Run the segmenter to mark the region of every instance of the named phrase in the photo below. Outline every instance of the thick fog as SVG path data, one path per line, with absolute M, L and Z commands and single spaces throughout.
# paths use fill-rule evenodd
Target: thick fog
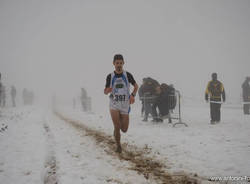
M 84 87 L 92 98 L 94 110 L 100 110 L 107 105 L 107 98 L 103 93 L 106 77 L 114 68 L 111 62 L 115 53 L 123 54 L 125 61 L 124 69 L 133 74 L 137 83 L 141 84 L 142 78 L 149 76 L 156 79 L 161 83 L 173 84 L 185 96 L 204 100 L 204 93 L 207 83 L 211 78 L 211 72 L 218 72 L 218 78 L 224 85 L 228 99 L 240 99 L 241 91 L 241 86 L 246 76 L 250 76 L 250 0 L 244 0 L 156 0 L 144 0 L 132 1 L 110 0 L 106 1 L 80 0 L 64 1 L 0 0 L 0 71 L 2 75 L 2 83 L 7 86 L 16 85 L 19 97 L 24 87 L 33 90 L 40 100 L 55 94 L 66 99 L 72 99 L 80 94 L 80 88 Z

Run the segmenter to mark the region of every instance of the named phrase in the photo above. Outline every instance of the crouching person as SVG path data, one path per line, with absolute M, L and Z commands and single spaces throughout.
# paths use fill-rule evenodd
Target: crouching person
M 155 102 L 154 107 L 158 107 L 159 111 L 159 117 L 154 120 L 157 122 L 163 122 L 164 119 L 168 118 L 170 124 L 171 122 L 172 124 L 172 120 L 170 114 L 170 108 L 172 104 L 171 103 L 172 88 L 166 84 L 164 83 L 160 85 L 161 86 L 157 88 L 157 93 L 159 94 Z M 156 110 L 154 110 L 154 113 L 157 113 Z M 155 108 L 154 108 L 152 109 L 157 109 Z

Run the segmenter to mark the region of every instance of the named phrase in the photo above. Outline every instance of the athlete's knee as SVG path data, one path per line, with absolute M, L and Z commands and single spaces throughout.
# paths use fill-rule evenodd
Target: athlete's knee
M 123 133 L 126 133 L 127 132 L 127 128 L 126 130 L 122 129 L 121 129 Z
M 126 133 L 128 129 L 128 127 L 122 127 L 121 130 L 123 133 Z

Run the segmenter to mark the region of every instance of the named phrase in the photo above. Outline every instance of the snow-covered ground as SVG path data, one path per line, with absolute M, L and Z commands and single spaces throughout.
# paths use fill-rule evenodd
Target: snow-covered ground
M 46 154 L 46 142 L 42 125 L 43 125 L 43 120 L 40 114 L 40 111 L 36 111 L 32 108 L 20 108 L 18 109 L 1 109 L 0 126 L 6 125 L 9 127 L 0 133 L 0 183 L 7 184 L 13 184 L 18 183 L 22 184 L 33 183 L 42 183 L 42 176 Z
M 209 112 L 209 104 L 201 104 L 196 106 L 184 106 L 182 109 L 182 118 L 184 122 L 188 124 L 188 127 L 182 126 L 172 127 L 172 124 L 168 124 L 167 120 L 163 123 L 143 122 L 139 112 L 140 106 L 135 106 L 130 116 L 130 126 L 128 132 L 122 135 L 122 141 L 142 147 L 146 146 L 152 148 L 152 154 L 165 161 L 167 165 L 172 172 L 187 171 L 208 178 L 212 176 L 250 176 L 250 116 L 244 116 L 242 110 L 238 108 L 228 108 L 222 106 L 221 113 L 221 123 L 214 125 L 210 125 Z M 62 113 L 73 119 L 78 120 L 88 126 L 105 132 L 109 134 L 113 133 L 113 127 L 108 109 L 102 114 L 86 114 L 78 110 L 61 109 Z
M 49 176 L 53 176 L 52 180 L 62 183 L 81 183 L 92 184 L 115 183 L 139 183 L 143 184 L 150 183 L 158 183 L 154 181 L 146 179 L 135 171 L 131 169 L 131 165 L 126 161 L 117 159 L 113 156 L 106 153 L 102 146 L 97 145 L 95 141 L 81 130 L 75 128 L 65 122 L 52 113 L 52 111 L 31 107 L 14 108 L 1 109 L 0 124 L 0 128 L 9 126 L 0 132 L 0 183 L 8 184 L 19 183 L 47 183 Z M 166 120 L 162 123 L 145 122 L 141 121 L 139 104 L 132 106 L 132 112 L 130 116 L 130 124 L 128 132 L 122 135 L 121 141 L 142 148 L 149 148 L 151 157 L 161 161 L 166 167 L 167 171 L 174 174 L 183 172 L 188 173 L 195 173 L 201 177 L 209 178 L 212 176 L 250 176 L 250 116 L 243 116 L 242 109 L 222 107 L 222 120 L 220 124 L 212 125 L 209 124 L 209 110 L 208 105 L 190 106 L 187 105 L 182 108 L 183 121 L 188 124 L 188 127 L 182 126 L 172 127 L 172 124 L 168 124 Z M 103 112 L 97 113 L 85 113 L 78 109 L 74 109 L 67 107 L 60 107 L 56 110 L 70 119 L 75 120 L 93 129 L 101 131 L 109 135 L 113 134 L 113 127 L 107 107 Z
M 118 183 L 150 183 L 155 183 L 152 181 L 147 181 L 142 175 L 138 175 L 134 170 L 125 169 L 130 167 L 127 163 L 118 159 L 113 159 L 112 156 L 107 155 L 104 150 L 98 147 L 92 139 L 84 135 L 63 121 L 54 116 L 51 112 L 46 111 L 35 108 L 23 108 L 19 109 L 8 109 L 2 110 L 1 124 L 8 125 L 8 128 L 2 132 L 0 142 L 1 146 L 0 153 L 0 183 L 9 184 L 34 184 L 45 183 L 49 184 L 62 183 L 85 183 L 89 184 Z M 50 162 L 55 162 L 54 168 L 49 167 Z M 48 177 L 55 174 L 52 179 Z
M 72 126 L 61 120 L 51 114 L 49 124 L 50 128 L 53 133 L 55 141 L 55 146 L 58 170 L 58 177 L 59 183 L 83 183 L 92 184 L 115 183 L 143 183 L 147 184 L 152 182 L 147 181 L 144 177 L 139 175 L 134 171 L 126 169 L 130 167 L 128 163 L 118 160 L 114 159 L 113 157 L 106 154 L 104 149 L 102 149 L 95 144 L 94 140 L 87 136 L 82 132 L 71 127 Z

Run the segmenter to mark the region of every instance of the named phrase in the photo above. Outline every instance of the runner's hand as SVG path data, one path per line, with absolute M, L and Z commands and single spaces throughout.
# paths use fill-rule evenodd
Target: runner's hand
M 129 101 L 130 99 L 130 104 L 133 104 L 135 101 L 134 95 L 133 97 L 131 94 Z
M 105 88 L 104 90 L 104 94 L 106 94 L 106 95 L 111 92 L 112 92 L 112 88 Z

